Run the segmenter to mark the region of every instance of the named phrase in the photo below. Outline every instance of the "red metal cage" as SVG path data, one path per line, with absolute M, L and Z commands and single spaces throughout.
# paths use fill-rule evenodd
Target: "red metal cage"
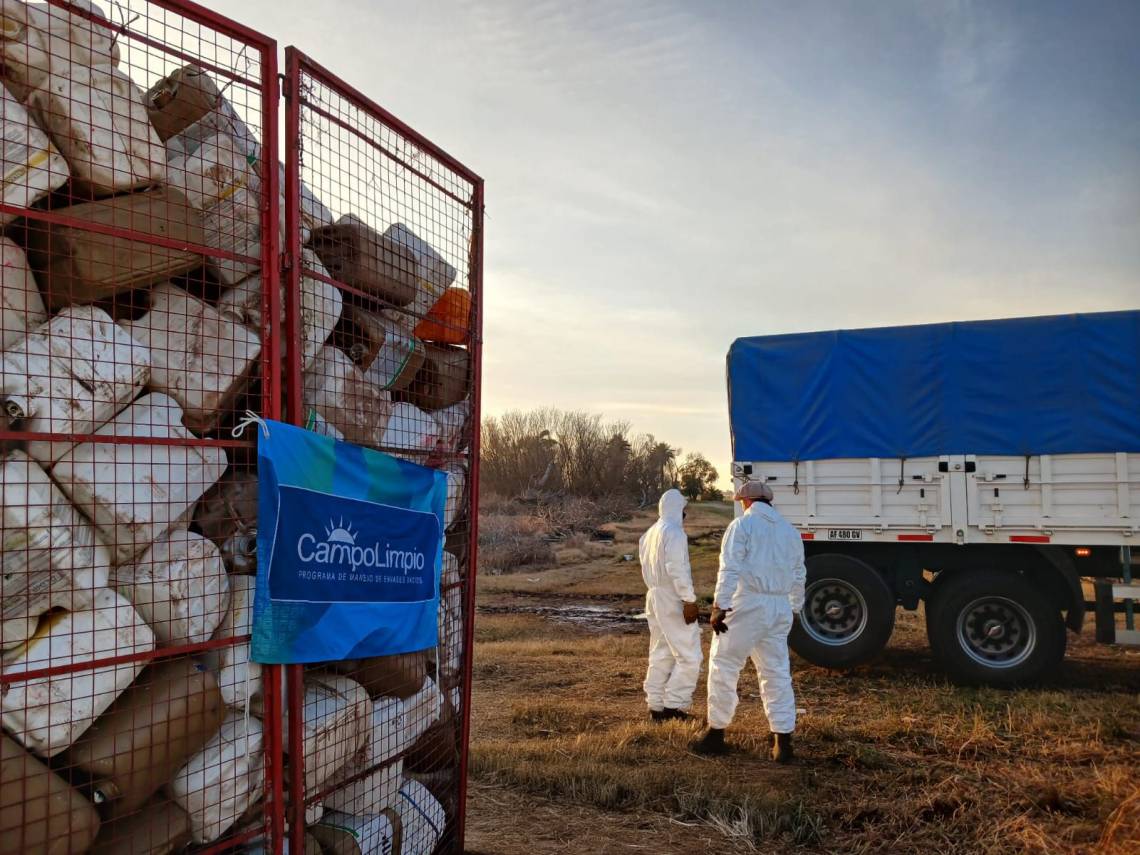
M 483 191 L 479 177 L 295 49 L 287 50 L 284 140 L 278 140 L 280 92 L 275 41 L 190 2 L 166 0 L 97 6 L 86 1 L 0 2 L 0 67 L 3 129 L 0 267 L 0 571 L 0 852 L 344 851 L 416 853 L 462 851 L 477 507 Z M 249 659 L 257 522 L 256 441 L 243 427 L 248 413 L 285 420 L 448 472 L 448 527 L 437 648 L 397 657 L 299 667 L 260 666 Z

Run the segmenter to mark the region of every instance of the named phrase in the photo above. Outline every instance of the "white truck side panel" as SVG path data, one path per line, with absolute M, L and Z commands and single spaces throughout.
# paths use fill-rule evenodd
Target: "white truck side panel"
M 895 541 L 900 537 L 947 542 L 954 540 L 951 512 L 951 476 L 939 471 L 939 464 L 949 458 L 926 457 L 903 460 L 874 458 L 824 460 L 800 462 L 753 462 L 751 479 L 765 481 L 774 492 L 774 503 L 781 513 L 810 539 Z M 744 479 L 742 464 L 734 465 L 734 476 L 738 484 Z
M 1096 545 L 1127 545 L 1140 536 L 1140 454 L 1107 454 L 1046 455 L 1029 457 L 977 457 L 975 471 L 967 478 L 971 542 L 1008 542 L 1011 537 L 1048 536 L 1051 542 Z
M 1089 545 L 1140 545 L 1140 454 L 1109 453 L 1034 456 L 1026 457 L 958 456 L 918 458 L 905 460 L 876 458 L 758 462 L 733 464 L 734 481 L 763 480 L 773 489 L 776 507 L 810 540 L 921 541 L 964 543 L 1051 543 Z

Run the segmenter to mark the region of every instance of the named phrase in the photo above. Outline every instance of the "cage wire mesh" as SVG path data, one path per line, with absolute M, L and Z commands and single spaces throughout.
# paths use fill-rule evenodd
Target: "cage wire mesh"
M 294 101 L 286 116 L 286 145 L 294 172 L 287 192 L 288 252 L 295 263 L 289 277 L 298 319 L 286 348 L 302 355 L 287 392 L 292 418 L 308 428 L 446 472 L 448 485 L 437 647 L 395 656 L 325 663 L 290 672 L 304 682 L 293 698 L 304 708 L 303 722 L 291 726 L 287 746 L 294 790 L 304 791 L 290 813 L 293 846 L 301 845 L 300 826 L 331 851 L 398 852 L 404 855 L 459 851 L 464 762 L 466 647 L 470 625 L 475 440 L 481 185 L 478 178 L 307 58 L 289 49 L 286 92 Z M 303 774 L 292 765 L 303 752 Z
M 478 179 L 295 52 L 288 144 L 300 155 L 292 197 L 279 151 L 276 43 L 200 7 L 174 0 L 111 3 L 0 0 L 2 195 L 0 199 L 0 571 L 0 855 L 57 852 L 282 851 L 287 827 L 295 850 L 415 853 L 454 850 L 461 836 L 476 448 L 481 188 Z M 292 669 L 258 666 L 248 655 L 257 555 L 256 438 L 242 428 L 249 413 L 293 422 L 447 472 L 449 488 L 438 647 L 397 657 Z M 344 828 L 363 829 L 356 849 L 342 849 Z

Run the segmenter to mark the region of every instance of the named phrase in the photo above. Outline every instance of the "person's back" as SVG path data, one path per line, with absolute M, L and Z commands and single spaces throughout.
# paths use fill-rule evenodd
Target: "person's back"
M 700 671 L 701 654 L 696 602 L 693 590 L 687 540 L 683 527 L 685 500 L 678 490 L 669 490 L 660 498 L 659 518 L 639 540 L 639 554 L 643 579 L 647 587 L 646 611 L 650 632 L 649 664 L 644 684 L 647 702 L 654 720 L 685 717 L 684 711 L 690 706 Z
M 792 734 L 795 728 L 795 704 L 787 642 L 794 615 L 802 609 L 804 597 L 805 567 L 802 538 L 771 504 L 773 496 L 769 487 L 761 482 L 747 482 L 738 489 L 734 498 L 742 502 L 746 512 L 731 523 L 724 534 L 718 577 L 710 623 L 715 633 L 711 649 L 708 683 L 708 730 L 694 748 L 698 753 L 718 754 L 727 750 L 723 733 L 734 717 L 738 701 L 737 684 L 743 664 L 751 657 L 760 678 L 760 691 L 773 739 L 773 758 L 782 763 L 792 760 Z

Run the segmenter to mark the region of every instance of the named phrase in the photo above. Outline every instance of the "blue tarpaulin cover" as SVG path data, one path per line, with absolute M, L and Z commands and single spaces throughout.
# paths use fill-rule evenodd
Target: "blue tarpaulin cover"
M 764 336 L 736 339 L 727 359 L 729 405 L 734 457 L 737 461 L 805 460 L 862 457 L 917 457 L 947 454 L 1028 455 L 1072 453 L 1140 452 L 1140 311 L 1115 312 Z

